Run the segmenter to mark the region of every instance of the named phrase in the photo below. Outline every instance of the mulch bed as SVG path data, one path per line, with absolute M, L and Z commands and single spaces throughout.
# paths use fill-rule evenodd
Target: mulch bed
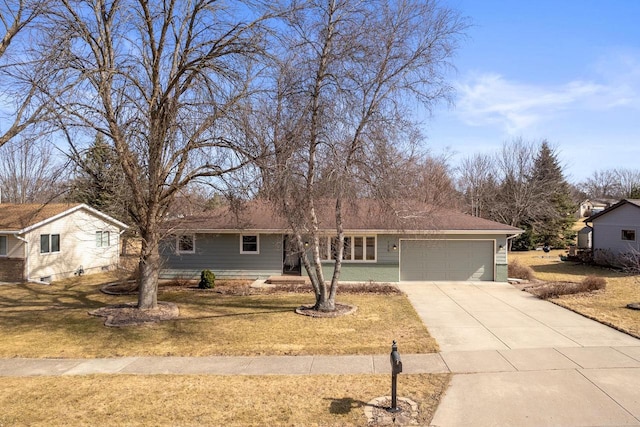
M 313 289 L 310 284 L 284 283 L 261 287 L 252 287 L 253 281 L 249 280 L 216 280 L 214 288 L 210 289 L 199 289 L 196 281 L 164 281 L 159 284 L 159 291 L 177 291 L 206 292 L 239 296 L 281 293 L 312 293 Z M 339 285 L 339 294 L 372 294 L 385 295 L 400 294 L 401 292 L 397 286 L 387 283 L 350 283 Z M 137 295 L 137 285 L 135 281 L 125 281 L 123 282 L 110 283 L 101 287 L 101 292 L 111 295 Z
M 339 317 L 352 314 L 357 311 L 357 307 L 352 305 L 339 303 L 335 303 L 335 310 L 328 312 L 324 311 L 314 310 L 313 305 L 307 305 L 296 308 L 295 312 L 298 314 L 316 318 L 332 318 Z
M 106 317 L 105 326 L 116 327 L 123 327 L 140 325 L 175 319 L 179 317 L 179 311 L 178 307 L 175 303 L 165 302 L 158 302 L 158 308 L 153 310 L 144 310 L 138 309 L 136 303 L 120 304 L 103 307 L 89 312 L 92 316 Z

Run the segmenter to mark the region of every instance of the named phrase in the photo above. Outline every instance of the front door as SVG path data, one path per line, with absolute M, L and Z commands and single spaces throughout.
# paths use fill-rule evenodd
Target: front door
M 285 235 L 283 239 L 283 274 L 288 275 L 294 275 L 301 276 L 301 263 L 300 256 L 297 250 L 295 242 L 293 236 Z

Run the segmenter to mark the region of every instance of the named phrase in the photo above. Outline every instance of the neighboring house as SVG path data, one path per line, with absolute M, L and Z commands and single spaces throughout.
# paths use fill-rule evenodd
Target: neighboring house
M 340 279 L 346 281 L 443 281 L 448 280 L 507 281 L 507 240 L 522 232 L 517 228 L 456 212 L 414 207 L 399 215 L 393 214 L 368 201 L 361 201 L 344 212 L 345 252 Z M 292 274 L 301 275 L 306 273 L 301 267 L 299 255 L 294 249 L 286 222 L 266 202 L 249 202 L 236 213 L 225 207 L 201 216 L 181 219 L 170 224 L 172 237 L 165 239 L 161 248 L 163 263 L 162 277 L 196 278 L 204 268 L 211 270 L 219 277 L 265 278 L 273 275 Z M 325 278 L 329 280 L 333 270 L 332 245 L 335 249 L 335 221 L 330 203 L 317 212 L 323 234 L 320 247 Z
M 575 214 L 576 218 L 579 219 L 589 217 L 603 211 L 604 210 L 617 202 L 617 200 L 607 199 L 587 199 L 580 203 L 578 209 Z
M 613 257 L 627 253 L 640 250 L 640 199 L 625 199 L 604 210 L 591 216 L 585 220 L 585 223 L 592 228 L 591 245 L 595 255 L 597 251 L 605 251 Z
M 119 259 L 119 242 L 121 233 L 126 229 L 126 225 L 84 204 L 0 204 L 0 281 L 31 281 L 48 282 L 79 274 L 87 274 L 117 267 Z

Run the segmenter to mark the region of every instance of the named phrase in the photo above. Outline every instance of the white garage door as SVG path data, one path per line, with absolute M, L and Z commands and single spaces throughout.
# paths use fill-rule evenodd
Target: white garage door
M 494 281 L 494 241 L 463 240 L 402 240 L 400 247 L 400 281 Z

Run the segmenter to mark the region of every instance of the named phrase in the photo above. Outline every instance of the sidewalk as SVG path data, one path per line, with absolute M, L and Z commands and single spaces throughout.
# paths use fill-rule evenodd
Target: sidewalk
M 0 376 L 45 376 L 111 374 L 138 374 L 142 375 L 163 374 L 190 375 L 204 374 L 217 375 L 289 375 L 390 374 L 389 355 L 364 355 L 360 356 L 281 356 L 241 357 L 223 356 L 199 357 L 140 357 L 81 359 L 26 359 L 20 358 L 0 359 Z M 591 370 L 614 369 L 625 369 L 640 372 L 640 346 L 634 347 L 596 347 L 467 351 L 426 354 L 401 354 L 403 365 L 403 374 L 432 373 L 453 373 L 457 374 L 533 372 L 565 370 L 584 372 Z
M 403 371 L 398 380 L 400 395 L 402 388 L 402 375 L 414 373 L 454 373 L 450 386 L 432 420 L 432 426 L 542 426 L 546 425 L 569 426 L 640 426 L 640 347 L 625 346 L 621 347 L 576 347 L 562 348 L 456 351 L 433 354 L 402 354 Z M 214 356 L 210 357 L 135 357 L 104 359 L 0 359 L 0 376 L 59 376 L 101 374 L 254 375 L 374 374 L 390 374 L 389 355 L 367 356 L 287 356 L 241 357 Z

